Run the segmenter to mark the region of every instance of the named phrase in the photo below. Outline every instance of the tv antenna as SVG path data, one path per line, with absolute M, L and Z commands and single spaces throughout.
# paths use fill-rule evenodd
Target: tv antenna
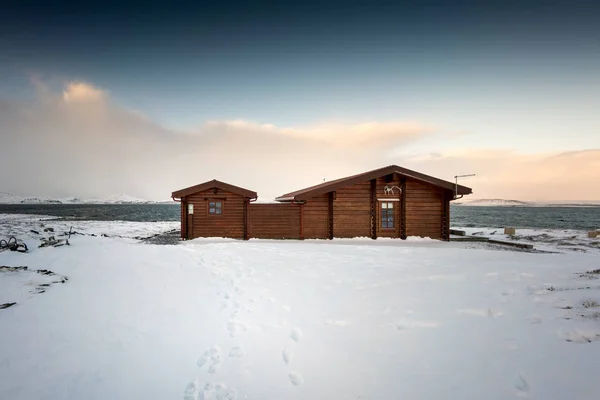
M 455 199 L 459 199 L 458 194 L 458 178 L 461 177 L 467 177 L 476 176 L 476 174 L 467 174 L 463 175 L 456 175 L 454 176 L 455 180 Z M 464 197 L 462 196 L 462 194 L 460 198 Z

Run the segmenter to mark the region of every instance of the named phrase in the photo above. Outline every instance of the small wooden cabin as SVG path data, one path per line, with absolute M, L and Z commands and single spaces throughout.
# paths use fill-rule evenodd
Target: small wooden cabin
M 255 203 L 257 196 L 255 192 L 215 180 L 174 192 L 171 198 L 181 202 L 181 238 L 186 239 L 201 237 L 226 237 L 240 239 L 258 238 L 273 239 L 324 239 L 360 237 L 388 237 L 404 239 L 408 236 L 420 236 L 449 241 L 450 202 L 460 196 L 472 194 L 472 189 L 397 166 L 393 165 L 321 184 L 283 195 L 277 198 L 275 203 Z

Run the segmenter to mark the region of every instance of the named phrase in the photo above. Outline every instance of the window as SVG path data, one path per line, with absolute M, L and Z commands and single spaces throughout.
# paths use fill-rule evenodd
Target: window
M 381 202 L 381 228 L 394 228 L 394 202 Z
M 212 215 L 221 215 L 222 213 L 222 202 L 220 201 L 210 201 L 209 204 L 209 214 Z

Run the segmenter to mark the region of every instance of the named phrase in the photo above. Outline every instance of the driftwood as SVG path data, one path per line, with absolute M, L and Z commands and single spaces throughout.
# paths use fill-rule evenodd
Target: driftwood
M 11 250 L 11 251 L 26 252 L 28 251 L 27 245 L 23 242 L 18 240 L 13 236 L 8 239 L 8 241 L 4 239 L 0 240 L 0 251 Z
M 41 239 L 42 243 L 38 246 L 39 248 L 48 247 L 59 247 L 65 245 L 70 245 L 69 240 L 67 239 L 60 239 L 56 240 L 54 236 L 50 236 L 49 238 L 43 238 Z

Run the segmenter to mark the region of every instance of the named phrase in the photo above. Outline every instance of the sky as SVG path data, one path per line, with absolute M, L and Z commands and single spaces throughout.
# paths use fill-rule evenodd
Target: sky
M 582 1 L 442 1 L 216 2 L 78 2 L 25 1 L 3 3 L 0 21 L 0 192 L 29 196 L 102 198 L 121 193 L 150 200 L 169 200 L 171 192 L 215 178 L 259 192 L 259 199 L 269 199 L 313 184 L 393 164 L 452 181 L 457 174 L 477 174 L 458 182 L 474 189 L 471 198 L 497 198 L 539 201 L 600 200 L 600 5 Z

